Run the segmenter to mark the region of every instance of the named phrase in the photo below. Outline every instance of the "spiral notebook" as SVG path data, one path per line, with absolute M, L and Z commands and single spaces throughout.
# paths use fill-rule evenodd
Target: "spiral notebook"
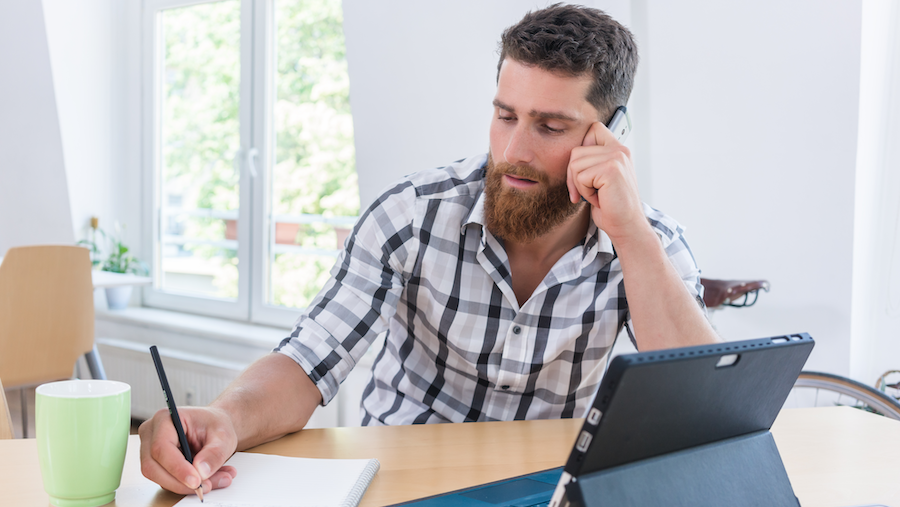
M 237 476 L 229 487 L 212 491 L 204 495 L 204 503 L 195 495 L 189 495 L 175 505 L 179 507 L 193 506 L 212 507 L 293 507 L 314 506 L 356 507 L 380 466 L 378 459 L 316 459 L 238 452 L 231 457 L 226 464 L 237 468 Z

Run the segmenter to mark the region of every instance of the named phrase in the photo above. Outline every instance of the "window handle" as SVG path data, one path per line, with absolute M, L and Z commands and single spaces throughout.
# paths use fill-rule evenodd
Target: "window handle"
M 256 168 L 256 161 L 258 154 L 258 150 L 255 148 L 250 148 L 246 153 L 247 159 L 247 163 L 250 173 L 252 179 L 256 179 L 258 175 Z

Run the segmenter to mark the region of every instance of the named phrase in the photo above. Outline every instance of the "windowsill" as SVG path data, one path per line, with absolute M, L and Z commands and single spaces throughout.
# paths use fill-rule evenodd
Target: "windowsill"
M 112 311 L 102 307 L 95 307 L 95 329 L 96 343 L 146 351 L 150 345 L 157 345 L 161 352 L 206 364 L 241 370 L 250 365 L 253 361 L 270 353 L 290 333 L 290 329 L 268 326 L 147 307 L 129 307 L 125 309 Z
M 289 335 L 290 329 L 234 321 L 179 312 L 146 307 L 129 307 L 122 310 L 95 309 L 95 320 L 129 325 L 186 335 L 239 345 L 272 349 L 283 339 Z

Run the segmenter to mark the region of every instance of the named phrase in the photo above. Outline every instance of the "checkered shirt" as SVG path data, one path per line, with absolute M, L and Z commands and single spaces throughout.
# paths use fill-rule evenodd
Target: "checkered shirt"
M 508 258 L 501 242 L 484 227 L 485 154 L 407 177 L 388 190 L 361 216 L 327 283 L 276 351 L 293 358 L 316 384 L 326 405 L 336 394 L 341 383 L 380 333 L 387 331 L 386 343 L 375 360 L 372 376 L 362 396 L 363 425 L 480 421 L 583 417 L 604 374 L 607 355 L 624 324 L 631 328 L 621 268 L 608 235 L 591 225 L 583 241 L 561 257 L 521 308 L 512 289 Z M 699 271 L 679 226 L 673 219 L 645 205 L 645 213 L 692 296 L 701 295 Z

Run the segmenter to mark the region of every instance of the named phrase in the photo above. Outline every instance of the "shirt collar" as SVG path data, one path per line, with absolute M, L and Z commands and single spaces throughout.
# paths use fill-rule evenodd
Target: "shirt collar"
M 463 222 L 462 227 L 463 231 L 468 226 L 474 224 L 482 226 L 482 230 L 485 228 L 484 213 L 485 194 L 483 186 L 474 205 L 471 209 Z
M 606 254 L 611 256 L 615 255 L 614 248 L 608 235 L 597 227 L 595 223 L 591 219 L 582 247 L 582 269 L 586 268 L 595 259 L 600 255 Z M 484 216 L 484 212 L 485 193 L 483 187 L 476 201 L 463 222 L 460 233 L 464 233 L 466 228 L 471 225 L 480 225 L 481 244 L 483 248 L 485 241 L 485 234 L 486 228 Z

